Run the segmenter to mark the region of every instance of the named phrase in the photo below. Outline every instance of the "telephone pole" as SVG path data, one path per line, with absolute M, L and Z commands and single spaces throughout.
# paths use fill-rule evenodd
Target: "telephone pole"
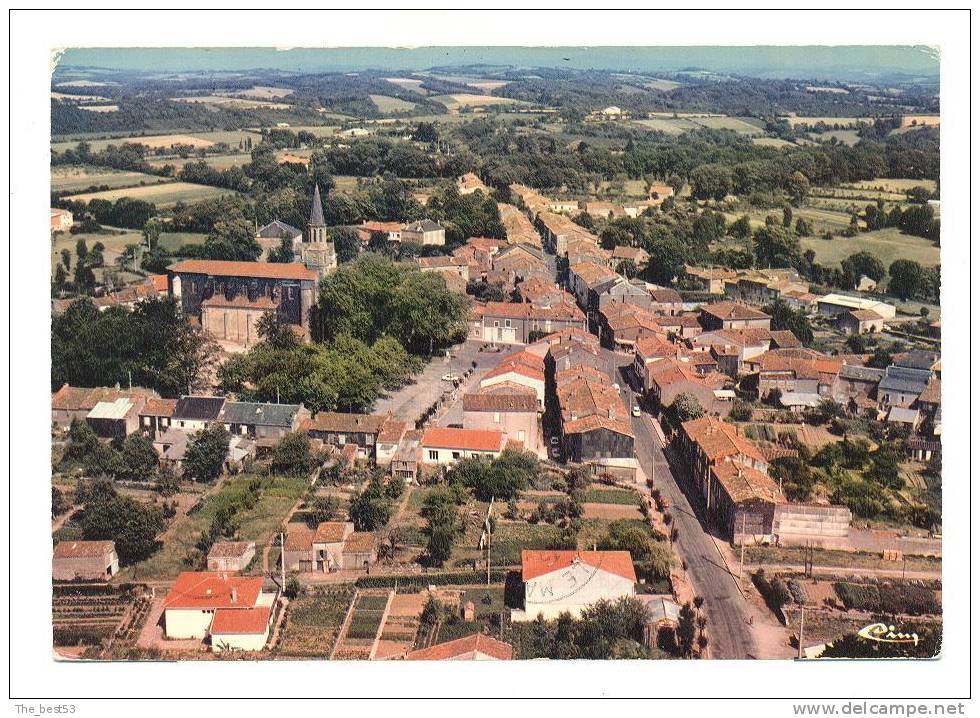
M 742 518 L 742 533 L 740 545 L 739 581 L 743 576 L 744 559 L 745 549 L 746 514 L 743 511 Z
M 801 601 L 799 605 L 800 609 L 800 622 L 798 640 L 798 659 L 802 659 L 804 657 L 803 648 L 803 639 L 804 617 L 804 605 Z
M 280 534 L 281 548 L 280 554 L 281 572 L 281 589 L 284 593 L 285 589 L 285 547 L 284 534 L 281 530 Z

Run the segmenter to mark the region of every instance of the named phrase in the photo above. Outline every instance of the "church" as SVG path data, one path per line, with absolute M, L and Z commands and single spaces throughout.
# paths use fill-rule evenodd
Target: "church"
M 202 327 L 219 342 L 236 347 L 248 348 L 261 341 L 257 331 L 258 322 L 266 312 L 274 311 L 280 323 L 291 326 L 301 337 L 308 338 L 310 315 L 317 296 L 319 280 L 335 270 L 337 265 L 333 242 L 327 232 L 318 185 L 315 189 L 308 225 L 302 237 L 293 237 L 293 262 L 282 263 L 201 260 L 195 259 L 178 262 L 168 267 L 168 293 L 178 300 L 184 313 L 199 320 Z M 273 228 L 280 230 L 288 224 Z

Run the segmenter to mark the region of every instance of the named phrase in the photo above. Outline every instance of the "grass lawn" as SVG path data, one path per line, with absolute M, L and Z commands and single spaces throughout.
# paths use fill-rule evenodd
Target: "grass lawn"
M 466 589 L 460 600 L 461 605 L 465 605 L 466 601 L 472 601 L 475 607 L 475 614 L 477 619 L 486 618 L 493 612 L 501 613 L 504 609 L 504 587 L 501 585 L 492 585 L 470 588 Z M 489 603 L 484 601 L 488 595 L 490 599 Z
M 729 129 L 743 135 L 756 136 L 764 134 L 764 130 L 757 125 L 743 119 L 735 117 L 706 117 L 693 120 L 699 125 L 712 129 Z
M 759 146 L 782 148 L 795 146 L 794 143 L 780 138 L 764 137 L 753 137 L 752 143 Z
M 901 193 L 915 187 L 924 187 L 931 191 L 935 191 L 936 187 L 935 181 L 930 179 L 905 179 L 875 178 L 874 179 L 855 183 L 851 186 L 862 188 L 875 189 L 880 189 L 884 191 Z
M 52 269 L 62 261 L 61 254 L 62 250 L 68 250 L 71 256 L 71 268 L 69 272 L 69 277 L 77 264 L 76 245 L 79 240 L 84 240 L 89 250 L 99 241 L 105 246 L 104 255 L 106 265 L 111 266 L 115 258 L 125 250 L 126 245 L 139 243 L 143 241 L 142 232 L 133 229 L 121 232 L 89 233 L 72 234 L 68 233 L 58 235 L 52 243 L 52 253 L 51 257 Z
M 219 507 L 233 501 L 244 492 L 254 476 L 242 475 L 229 478 L 217 493 L 204 499 L 197 510 L 181 518 L 166 536 L 163 547 L 147 560 L 126 569 L 120 574 L 132 579 L 148 580 L 173 578 L 182 571 L 191 568 L 183 560 L 194 550 L 201 533 L 209 528 L 212 520 Z M 261 479 L 262 486 L 258 503 L 252 508 L 239 513 L 236 517 L 239 525 L 238 536 L 240 540 L 255 541 L 258 553 L 279 528 L 288 511 L 305 492 L 308 484 L 306 478 L 280 477 L 266 477 Z
M 817 262 L 826 266 L 837 266 L 841 260 L 857 252 L 868 251 L 879 259 L 887 269 L 892 262 L 898 259 L 910 259 L 926 266 L 936 266 L 940 259 L 940 248 L 935 246 L 930 240 L 901 233 L 897 228 L 887 228 L 882 230 L 860 233 L 852 238 L 836 237 L 830 241 L 815 237 L 801 238 L 802 250 L 812 249 L 815 253 Z
M 167 232 L 160 235 L 160 245 L 167 250 L 172 252 L 177 250 L 184 245 L 193 244 L 203 244 L 208 235 L 203 233 L 181 232 Z
M 115 201 L 122 197 L 128 197 L 144 200 L 152 203 L 159 207 L 171 206 L 180 201 L 188 203 L 205 199 L 236 194 L 231 190 L 183 182 L 172 182 L 161 185 L 136 187 L 91 193 L 73 195 L 68 199 L 88 202 L 95 198 Z
M 649 130 L 661 132 L 672 135 L 679 135 L 689 130 L 697 129 L 700 126 L 694 121 L 681 118 L 663 117 L 656 117 L 647 119 L 635 120 L 634 123 Z

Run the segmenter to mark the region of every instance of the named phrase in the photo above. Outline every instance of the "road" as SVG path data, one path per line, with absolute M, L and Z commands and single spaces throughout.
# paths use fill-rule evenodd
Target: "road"
M 709 649 L 713 658 L 732 659 L 756 658 L 756 647 L 749 626 L 748 608 L 742 594 L 712 538 L 705 530 L 667 462 L 660 437 L 654 428 L 653 418 L 645 413 L 638 417 L 631 417 L 637 457 L 646 476 L 653 479 L 654 486 L 670 501 L 674 527 L 678 530 L 678 538 L 674 545 L 678 555 L 687 567 L 687 572 L 696 593 L 704 598 L 703 610 L 708 622 L 707 629 L 710 639 Z M 612 381 L 623 387 L 624 399 L 632 408 L 633 393 L 619 368 L 629 362 L 630 357 L 602 349 Z M 649 491 L 648 487 L 637 487 L 644 491 Z

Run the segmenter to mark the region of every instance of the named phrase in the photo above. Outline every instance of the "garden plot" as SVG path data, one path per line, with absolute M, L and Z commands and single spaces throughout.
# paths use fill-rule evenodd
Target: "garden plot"
M 280 655 L 315 658 L 329 658 L 339 631 L 350 606 L 354 593 L 349 584 L 339 586 L 326 586 L 308 589 L 305 594 L 294 599 L 289 606 L 286 622 L 277 651 Z

